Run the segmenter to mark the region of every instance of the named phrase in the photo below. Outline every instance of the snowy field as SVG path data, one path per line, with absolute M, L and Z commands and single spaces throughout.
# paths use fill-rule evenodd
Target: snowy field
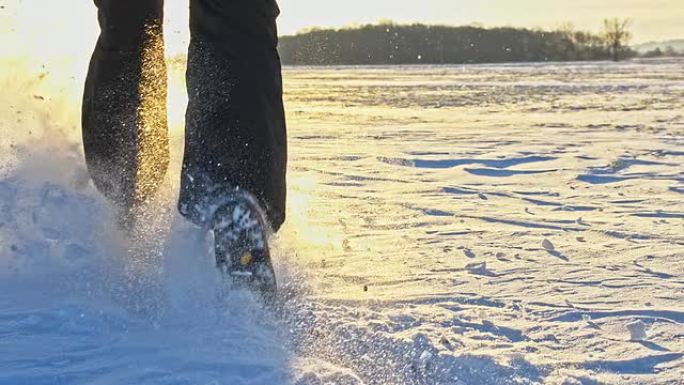
M 134 240 L 118 233 L 110 209 L 89 183 L 81 154 L 78 128 L 82 65 L 70 70 L 36 66 L 20 61 L 2 63 L 0 127 L 0 385 L 75 384 L 300 384 L 442 384 L 465 385 L 516 384 L 684 384 L 684 59 L 620 63 L 340 68 L 286 68 L 285 82 L 290 144 L 288 223 L 274 239 L 281 294 L 275 308 L 266 307 L 248 294 L 227 290 L 212 267 L 208 238 L 179 219 L 173 209 L 182 141 L 183 91 L 181 67 L 173 65 L 169 105 L 175 163 L 167 184 L 149 210 Z

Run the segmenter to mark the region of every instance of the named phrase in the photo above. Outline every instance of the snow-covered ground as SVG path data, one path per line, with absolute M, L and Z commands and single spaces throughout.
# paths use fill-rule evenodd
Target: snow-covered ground
M 24 61 L 2 63 L 0 181 L 0 384 L 459 384 L 684 384 L 684 59 L 622 63 L 340 68 L 286 68 L 285 81 L 290 143 L 288 223 L 274 239 L 281 297 L 273 309 L 247 294 L 227 290 L 212 267 L 207 237 L 178 218 L 173 209 L 182 136 L 183 95 L 182 70 L 174 65 L 170 102 L 175 170 L 132 241 L 119 234 L 109 208 L 88 182 L 78 140 L 78 111 L 82 73 L 28 66 Z

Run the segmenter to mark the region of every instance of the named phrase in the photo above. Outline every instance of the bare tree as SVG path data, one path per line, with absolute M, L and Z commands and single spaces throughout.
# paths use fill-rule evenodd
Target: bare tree
M 631 19 L 627 18 L 624 19 L 615 18 L 611 19 L 605 19 L 604 22 L 603 38 L 605 39 L 605 44 L 609 47 L 614 61 L 618 61 L 620 59 L 620 55 L 627 45 L 632 36 L 632 35 L 628 28 L 632 25 Z

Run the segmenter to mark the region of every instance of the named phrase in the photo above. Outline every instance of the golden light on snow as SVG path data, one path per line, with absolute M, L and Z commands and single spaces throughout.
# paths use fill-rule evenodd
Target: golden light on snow
M 138 120 L 137 135 L 139 148 L 136 175 L 136 200 L 143 202 L 156 191 L 158 186 L 164 178 L 168 168 L 169 158 L 169 142 L 167 124 L 167 108 L 165 104 L 167 93 L 167 74 L 161 30 L 159 25 L 151 24 L 146 29 L 147 39 L 144 47 L 140 82 L 138 90 L 141 103 L 138 109 Z
M 67 93 L 73 98 L 75 104 L 79 102 L 88 63 L 99 32 L 96 8 L 92 1 L 72 0 L 49 1 L 41 0 L 8 0 L 0 12 L 0 36 L 3 42 L 0 46 L 0 64 L 3 74 L 22 72 L 33 73 L 37 76 L 43 75 L 41 89 L 50 94 Z M 188 2 L 183 0 L 167 0 L 165 7 L 165 46 L 167 55 L 171 57 L 186 52 L 188 40 Z M 182 75 L 183 69 L 176 63 L 170 74 L 168 109 L 171 129 L 177 133 L 182 126 L 186 99 Z M 46 88 L 51 81 L 57 82 L 51 91 Z
M 290 239 L 294 240 L 296 244 L 295 249 L 301 251 L 305 254 L 308 252 L 319 255 L 335 253 L 342 251 L 343 247 L 343 240 L 341 234 L 335 230 L 334 223 L 323 224 L 319 223 L 314 225 L 314 219 L 325 214 L 311 210 L 315 206 L 314 197 L 319 193 L 317 181 L 312 176 L 300 175 L 289 179 L 290 184 L 297 187 L 290 191 L 288 198 L 288 224 L 287 229 L 293 233 Z
M 400 67 L 286 68 L 284 76 L 289 136 L 288 219 L 277 239 L 276 267 L 287 298 L 275 324 L 238 298 L 224 295 L 201 231 L 188 231 L 180 220 L 164 253 L 148 253 L 167 240 L 166 217 L 176 214 L 174 197 L 156 207 L 165 214 L 152 217 L 147 239 L 133 241 L 134 250 L 119 251 L 129 244 L 108 239 L 116 223 L 107 219 L 101 197 L 89 186 L 80 148 L 80 101 L 85 71 L 97 32 L 91 0 L 22 0 L 10 0 L 0 19 L 0 104 L 0 173 L 0 226 L 0 261 L 2 314 L 11 330 L 3 350 L 23 359 L 8 359 L 2 369 L 15 379 L 53 379 L 57 369 L 68 375 L 120 380 L 122 374 L 137 384 L 150 379 L 149 366 L 164 379 L 188 379 L 206 370 L 208 382 L 260 372 L 272 364 L 297 371 L 300 357 L 309 362 L 292 380 L 344 382 L 358 376 L 376 383 L 455 383 L 574 383 L 585 380 L 598 383 L 681 382 L 682 316 L 684 264 L 682 152 L 684 133 L 684 61 L 670 58 L 618 63 L 562 63 Z M 182 59 L 169 60 L 168 108 L 173 156 L 178 156 L 186 101 Z M 167 52 L 183 51 L 186 1 L 167 0 Z M 234 352 L 246 344 L 255 346 L 255 364 Z M 113 345 L 84 360 L 92 345 Z M 115 371 L 100 370 L 104 361 L 116 363 Z M 364 1 L 366 12 L 385 0 Z M 6 160 L 11 152 L 21 153 L 14 165 Z M 140 257 L 117 265 L 132 251 Z M 298 0 L 282 0 L 286 12 Z M 160 344 L 171 360 L 159 359 Z M 300 15 L 318 24 L 313 12 Z M 163 108 L 152 104 L 151 118 Z M 333 13 L 342 11 L 318 0 Z M 273 383 L 285 377 L 277 370 Z M 653 10 L 668 2 L 654 1 Z M 162 191 L 179 191 L 173 184 Z

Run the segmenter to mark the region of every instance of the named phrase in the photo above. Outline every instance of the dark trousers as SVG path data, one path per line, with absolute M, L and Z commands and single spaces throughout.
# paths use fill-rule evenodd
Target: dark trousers
M 259 200 L 273 229 L 278 230 L 285 218 L 285 179 L 287 152 L 286 132 L 282 95 L 281 65 L 277 50 L 277 34 L 275 20 L 279 12 L 275 0 L 190 0 L 190 23 L 191 39 L 186 77 L 189 102 L 186 114 L 186 131 L 179 208 L 182 214 L 199 225 L 206 224 L 208 214 L 227 192 L 237 188 L 249 191 Z M 95 0 L 101 31 L 90 65 L 85 87 L 82 114 L 82 127 L 86 164 L 97 188 L 127 213 L 153 194 L 166 173 L 169 157 L 166 111 L 166 69 L 163 44 L 163 0 Z

